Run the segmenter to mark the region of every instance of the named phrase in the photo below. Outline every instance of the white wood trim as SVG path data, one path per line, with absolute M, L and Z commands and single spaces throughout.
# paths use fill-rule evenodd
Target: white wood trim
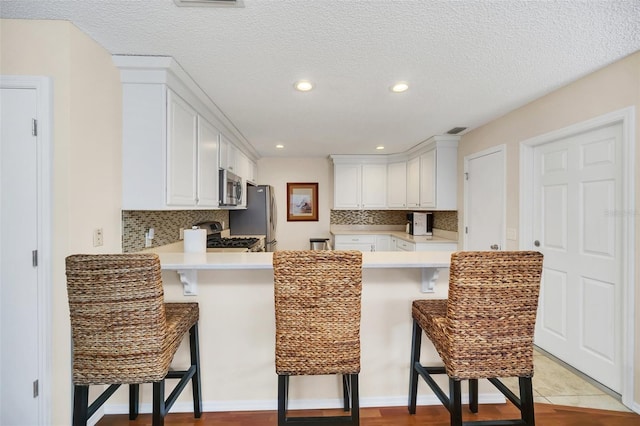
M 466 156 L 464 157 L 463 174 L 463 200 L 464 216 L 462 233 L 463 235 L 463 249 L 466 250 L 468 245 L 468 235 L 465 231 L 468 224 L 467 219 L 469 214 L 468 199 L 468 180 L 464 177 L 468 170 L 469 161 L 490 154 L 501 152 L 503 155 L 503 174 L 502 178 L 503 192 L 502 206 L 503 210 L 503 228 L 501 244 L 501 250 L 506 250 L 506 206 L 507 204 L 506 199 L 507 195 L 506 186 L 506 161 L 507 149 L 506 144 L 500 144 Z
M 38 115 L 38 133 L 37 137 L 38 149 L 37 159 L 38 177 L 38 234 L 38 294 L 42 296 L 41 301 L 38 305 L 38 326 L 39 332 L 38 339 L 41 350 L 38 358 L 39 368 L 39 417 L 41 425 L 51 425 L 52 351 L 52 307 L 51 284 L 52 228 L 51 224 L 52 218 L 52 141 L 53 83 L 49 77 L 37 76 L 20 76 L 0 75 L 0 87 L 18 89 L 35 89 Z
M 622 183 L 622 219 L 622 246 L 624 252 L 622 258 L 622 279 L 626 284 L 622 290 L 623 310 L 622 351 L 623 363 L 622 386 L 622 404 L 639 413 L 638 404 L 634 403 L 635 353 L 634 349 L 635 341 L 635 258 L 635 218 L 640 212 L 635 212 L 635 149 L 636 137 L 635 106 L 630 106 L 554 131 L 521 141 L 520 146 L 520 234 L 519 247 L 523 250 L 535 249 L 532 244 L 532 228 L 524 225 L 532 223 L 533 181 L 533 151 L 536 146 L 608 125 L 618 123 L 622 123 L 622 156 L 623 160 Z

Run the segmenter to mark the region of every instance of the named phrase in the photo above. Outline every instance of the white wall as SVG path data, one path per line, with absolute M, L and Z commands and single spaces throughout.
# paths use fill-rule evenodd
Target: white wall
M 0 73 L 4 75 L 50 76 L 53 82 L 53 143 L 52 176 L 53 206 L 52 217 L 52 276 L 51 280 L 53 345 L 52 364 L 52 423 L 58 425 L 70 424 L 72 396 L 71 375 L 70 331 L 64 258 L 71 253 L 121 252 L 121 87 L 118 70 L 114 67 L 109 53 L 71 24 L 63 21 L 0 20 Z M 103 227 L 104 247 L 93 248 L 93 228 Z
M 468 133 L 462 137 L 459 144 L 458 163 L 459 176 L 458 201 L 459 230 L 464 222 L 462 179 L 464 157 L 502 143 L 506 145 L 507 206 L 506 227 L 519 229 L 519 161 L 520 155 L 519 144 L 524 140 L 572 125 L 614 111 L 631 106 L 636 108 L 636 123 L 635 158 L 636 170 L 635 183 L 636 193 L 640 187 L 640 108 L 640 51 L 622 60 L 604 68 Z M 640 263 L 636 263 L 636 269 L 633 285 L 635 289 L 636 332 L 635 349 L 635 403 L 640 404 L 640 333 Z M 636 234 L 636 253 L 640 253 L 640 198 L 636 194 L 634 214 Z M 507 249 L 511 250 L 519 248 L 519 240 L 507 242 Z
M 329 238 L 330 216 L 330 210 L 333 205 L 333 170 L 331 160 L 327 158 L 280 158 L 271 157 L 259 159 L 258 164 L 258 170 L 259 184 L 268 184 L 274 186 L 278 213 L 277 231 L 278 250 L 286 250 L 309 249 L 309 238 Z M 306 221 L 292 222 L 287 222 L 287 182 L 293 183 L 300 182 L 318 182 L 319 217 L 317 222 Z

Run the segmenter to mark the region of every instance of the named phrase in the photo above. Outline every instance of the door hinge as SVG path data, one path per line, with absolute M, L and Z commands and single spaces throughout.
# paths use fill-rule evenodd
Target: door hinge
M 32 253 L 32 265 L 33 267 L 37 267 L 38 265 L 38 250 L 33 250 Z
M 467 172 L 464 173 L 465 177 L 465 180 L 469 180 L 469 173 Z
M 33 383 L 33 398 L 34 398 L 38 397 L 39 393 L 39 381 L 37 380 L 36 379 Z
M 468 234 L 468 228 L 469 227 L 465 226 L 465 234 Z
M 37 119 L 32 119 L 32 136 L 37 136 L 38 134 L 38 124 Z

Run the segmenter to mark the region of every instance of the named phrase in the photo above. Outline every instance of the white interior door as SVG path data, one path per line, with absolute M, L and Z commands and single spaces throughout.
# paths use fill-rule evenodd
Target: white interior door
M 622 212 L 621 157 L 622 125 L 615 124 L 534 147 L 533 155 L 533 232 L 534 246 L 544 254 L 543 278 L 535 340 L 537 345 L 620 394 L 622 379 L 622 244 L 620 218 L 617 212 Z
M 32 252 L 38 248 L 38 181 L 36 137 L 32 134 L 32 120 L 37 117 L 37 94 L 35 89 L 2 88 L 0 92 L 0 131 L 1 135 L 0 168 L 1 180 L 0 201 L 1 234 L 0 257 L 0 272 L 1 276 L 0 291 L 0 425 L 40 425 L 38 400 L 34 383 L 39 379 L 39 357 L 40 352 L 38 323 L 39 313 L 38 271 L 33 263 Z
M 465 157 L 465 183 L 464 187 L 465 207 L 464 221 L 465 225 L 464 246 L 466 250 L 500 250 L 504 248 L 504 241 L 505 183 L 504 156 L 504 147 L 501 146 Z

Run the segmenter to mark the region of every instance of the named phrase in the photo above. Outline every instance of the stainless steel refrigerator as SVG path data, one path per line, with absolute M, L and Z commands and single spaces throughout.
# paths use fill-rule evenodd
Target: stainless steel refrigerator
M 249 185 L 246 192 L 247 206 L 246 210 L 233 210 L 229 211 L 229 226 L 231 235 L 265 235 L 265 250 L 271 252 L 276 251 L 276 235 L 277 213 L 273 188 L 269 185 L 263 185 L 253 186 Z

